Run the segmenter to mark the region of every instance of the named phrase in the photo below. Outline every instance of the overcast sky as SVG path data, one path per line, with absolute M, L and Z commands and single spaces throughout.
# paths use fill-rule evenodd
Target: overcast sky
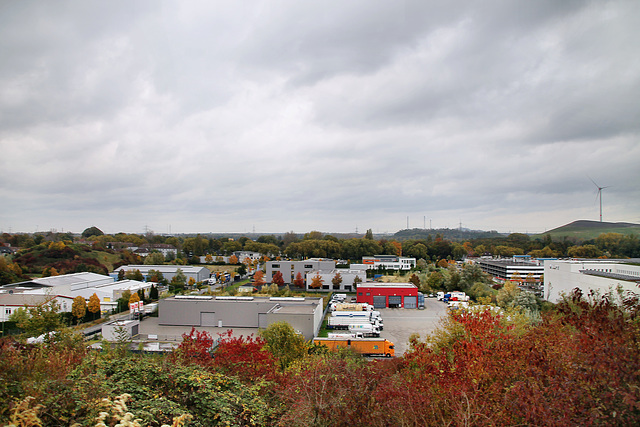
M 640 1 L 521 1 L 209 1 L 0 1 L 0 8 L 0 231 L 82 231 L 93 224 L 107 233 L 153 231 L 157 233 L 210 232 L 358 232 L 392 233 L 407 227 L 458 227 L 505 232 L 541 232 L 580 219 L 599 220 L 596 182 L 603 187 L 603 220 L 640 223 Z

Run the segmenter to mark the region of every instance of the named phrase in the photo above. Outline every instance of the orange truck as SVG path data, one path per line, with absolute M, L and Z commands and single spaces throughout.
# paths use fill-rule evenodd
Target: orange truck
M 383 338 L 314 338 L 314 344 L 323 345 L 327 347 L 332 351 L 335 351 L 339 348 L 348 348 L 356 352 L 366 356 L 383 356 L 390 357 L 395 356 L 394 347 L 393 343 Z

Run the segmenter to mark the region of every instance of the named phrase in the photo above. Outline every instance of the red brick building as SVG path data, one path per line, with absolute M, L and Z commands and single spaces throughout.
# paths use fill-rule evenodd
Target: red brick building
M 415 285 L 408 283 L 372 283 L 368 282 L 359 284 L 357 288 L 357 302 L 371 304 L 376 308 L 408 308 L 417 309 L 418 289 Z

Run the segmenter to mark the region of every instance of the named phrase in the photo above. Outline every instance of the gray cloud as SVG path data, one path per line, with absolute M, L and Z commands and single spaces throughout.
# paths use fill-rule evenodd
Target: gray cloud
M 640 5 L 626 1 L 459 2 L 360 2 L 338 3 L 257 2 L 239 5 L 223 2 L 35 2 L 3 3 L 0 18 L 0 172 L 0 228 L 29 231 L 51 228 L 82 229 L 95 224 L 108 231 L 141 231 L 144 224 L 159 231 L 267 231 L 350 231 L 356 228 L 390 232 L 405 227 L 407 215 L 415 227 L 430 219 L 433 226 L 467 226 L 484 229 L 541 231 L 580 218 L 599 218 L 591 178 L 609 187 L 605 195 L 605 220 L 640 222 L 639 123 L 640 72 L 639 49 Z

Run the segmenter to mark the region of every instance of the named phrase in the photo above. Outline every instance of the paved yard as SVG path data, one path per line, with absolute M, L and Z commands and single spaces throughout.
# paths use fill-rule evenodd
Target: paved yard
M 422 339 L 435 330 L 440 321 L 441 317 L 446 316 L 448 310 L 446 304 L 433 298 L 425 298 L 425 310 L 407 309 L 398 309 L 392 308 L 380 309 L 381 314 L 384 324 L 384 329 L 381 333 L 381 337 L 385 338 L 394 343 L 396 356 L 401 356 L 409 346 L 408 343 L 409 336 L 413 333 L 418 333 Z

